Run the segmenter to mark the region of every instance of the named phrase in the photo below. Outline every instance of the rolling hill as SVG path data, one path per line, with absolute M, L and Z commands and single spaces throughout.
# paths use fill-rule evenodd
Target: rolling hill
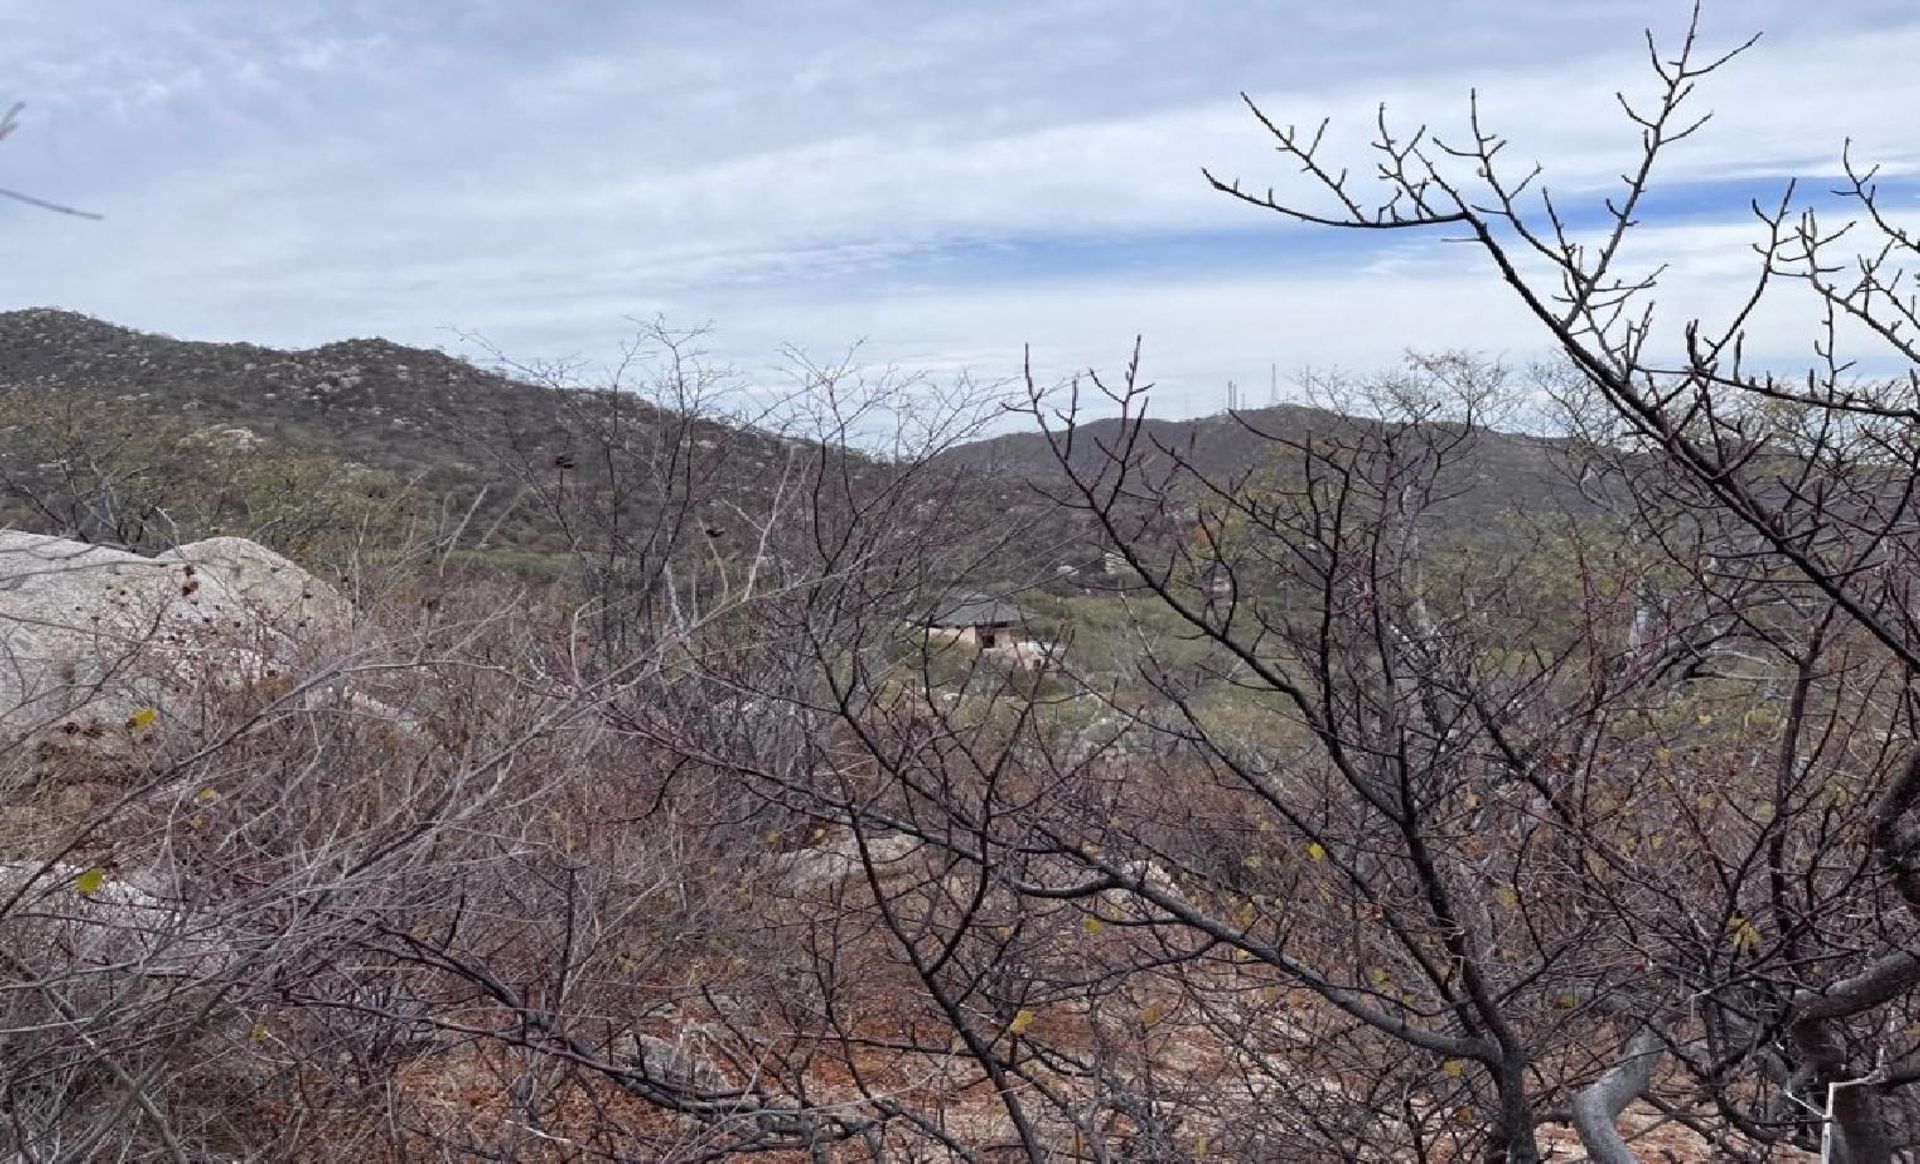
M 491 547 L 542 553 L 560 550 L 552 522 L 528 509 L 553 500 L 547 486 L 605 487 L 593 436 L 605 432 L 611 395 L 534 383 L 440 352 L 375 339 L 352 339 L 300 351 L 246 344 L 198 342 L 138 331 L 59 309 L 0 312 L 0 398 L 86 402 L 75 423 L 81 437 L 91 416 L 147 417 L 242 434 L 268 451 L 349 464 L 385 489 L 408 489 L 420 507 L 460 508 L 478 499 L 476 527 L 486 529 Z M 941 454 L 942 483 L 961 490 L 964 505 L 997 529 L 1003 544 L 983 550 L 998 575 L 1035 580 L 1053 577 L 1054 567 L 1099 559 L 1088 526 L 1046 499 L 1061 484 L 1060 468 L 1042 433 L 1016 431 L 960 445 Z M 711 528 L 724 528 L 732 514 L 763 498 L 797 440 L 725 417 L 687 417 L 626 393 L 617 399 L 621 441 L 659 453 L 661 496 L 692 496 Z M 1515 506 L 1582 504 L 1556 458 L 1557 441 L 1531 436 L 1481 432 L 1461 451 L 1437 514 L 1445 523 L 1478 529 Z M 1164 470 L 1176 455 L 1221 480 L 1254 471 L 1274 458 L 1273 437 L 1333 436 L 1367 422 L 1317 409 L 1283 406 L 1194 419 L 1145 421 L 1148 470 Z M 1118 421 L 1101 420 L 1082 426 L 1076 459 L 1079 465 L 1122 434 Z M 37 481 L 55 459 L 5 466 L 10 477 Z M 27 526 L 58 524 L 14 504 L 0 516 Z M 854 475 L 885 472 L 885 462 L 853 454 L 845 459 Z M 698 468 L 675 464 L 675 449 L 697 450 Z

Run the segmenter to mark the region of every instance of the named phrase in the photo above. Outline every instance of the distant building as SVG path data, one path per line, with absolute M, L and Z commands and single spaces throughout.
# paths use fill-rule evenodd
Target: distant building
M 949 636 L 956 641 L 976 646 L 983 651 L 1008 649 L 1018 643 L 1031 616 L 1015 604 L 982 592 L 964 591 L 945 596 L 919 620 L 928 630 Z
M 1216 601 L 1231 602 L 1235 599 L 1237 589 L 1233 571 L 1223 562 L 1216 560 L 1207 564 L 1202 570 L 1200 576 L 1202 587 L 1210 602 Z

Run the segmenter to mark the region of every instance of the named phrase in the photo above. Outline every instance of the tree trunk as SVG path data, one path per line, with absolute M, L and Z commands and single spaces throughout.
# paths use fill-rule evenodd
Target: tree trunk
M 1638 1159 L 1618 1130 L 1617 1121 L 1622 1111 L 1650 1085 L 1653 1074 L 1665 1053 L 1665 1041 L 1657 1030 L 1650 1025 L 1641 1027 L 1629 1042 L 1622 1059 L 1590 1085 L 1577 1093 L 1572 1104 L 1573 1126 L 1593 1164 L 1638 1164 Z
M 1492 1149 L 1491 1159 L 1501 1164 L 1540 1164 L 1541 1159 L 1535 1136 L 1535 1122 L 1526 1089 L 1526 1058 L 1510 1049 L 1500 1065 L 1496 1079 L 1501 1105 L 1499 1134 L 1502 1141 Z

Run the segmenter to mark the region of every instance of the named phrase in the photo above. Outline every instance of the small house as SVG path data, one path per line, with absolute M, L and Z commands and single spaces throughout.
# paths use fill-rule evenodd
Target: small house
M 920 621 L 929 630 L 984 650 L 999 650 L 1011 648 L 1021 639 L 1023 630 L 1030 617 L 1024 610 L 1012 603 L 985 593 L 968 591 L 948 595 L 931 607 Z

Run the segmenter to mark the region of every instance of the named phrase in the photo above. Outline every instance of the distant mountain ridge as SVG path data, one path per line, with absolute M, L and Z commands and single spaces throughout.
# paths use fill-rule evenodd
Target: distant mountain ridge
M 443 352 L 400 345 L 383 339 L 352 339 L 301 350 L 281 350 L 254 344 L 191 341 L 128 329 L 72 311 L 40 308 L 0 312 L 0 393 L 22 390 L 88 392 L 216 425 L 238 426 L 302 451 L 318 452 L 398 475 L 453 497 L 499 488 L 500 464 L 488 459 L 509 448 L 524 464 L 573 463 L 578 450 L 560 418 L 574 394 L 490 370 Z M 1049 509 L 1043 491 L 1060 481 L 1060 467 L 1041 432 L 1012 432 L 962 444 L 941 454 L 979 507 L 1039 528 L 1027 541 L 1036 576 L 1052 569 L 1038 559 L 1089 561 L 1090 535 L 1082 523 Z M 1528 501 L 1577 501 L 1577 493 L 1556 466 L 1552 439 L 1491 432 L 1480 434 L 1452 484 L 1440 515 L 1448 522 L 1478 522 Z M 1251 470 L 1272 452 L 1261 431 L 1297 436 L 1361 423 L 1332 412 L 1285 404 L 1226 416 L 1144 422 L 1151 442 L 1179 450 L 1211 475 L 1223 478 Z M 739 463 L 726 473 L 730 487 L 753 491 L 789 443 L 782 437 L 703 419 L 702 441 L 730 446 Z M 1077 443 L 1083 458 L 1121 434 L 1119 422 L 1103 419 L 1081 426 Z M 631 412 L 640 425 L 667 415 L 637 400 Z
M 295 351 L 252 344 L 192 341 L 125 328 L 78 313 L 42 308 L 0 312 L 0 398 L 10 393 L 89 394 L 131 408 L 219 431 L 243 429 L 270 445 L 362 465 L 406 482 L 429 506 L 439 498 L 452 513 L 481 498 L 473 526 L 488 532 L 482 547 L 551 553 L 564 547 L 566 535 L 527 492 L 529 474 L 551 490 L 565 473 L 567 495 L 605 485 L 604 462 L 594 443 L 606 420 L 604 393 L 534 383 L 440 352 L 374 339 L 353 339 Z M 682 459 L 668 488 L 694 505 L 696 529 L 725 531 L 745 512 L 767 506 L 801 439 L 719 418 L 678 414 L 623 393 L 620 437 Z M 941 483 L 960 489 L 966 514 L 1019 515 L 1011 536 L 981 535 L 990 570 L 1024 578 L 1052 576 L 1054 562 L 1098 557 L 1019 481 L 971 473 Z M 885 472 L 887 462 L 833 449 L 856 477 Z M 1008 533 L 1006 522 L 980 522 Z
M 1319 408 L 1286 404 L 1189 419 L 1145 419 L 1134 446 L 1149 474 L 1170 468 L 1176 457 L 1206 473 L 1211 480 L 1226 481 L 1262 467 L 1274 456 L 1275 444 L 1269 437 L 1298 440 L 1310 437 L 1336 437 L 1370 421 Z M 1565 472 L 1565 441 L 1553 438 L 1480 429 L 1445 482 L 1445 496 L 1435 507 L 1437 515 L 1450 522 L 1481 522 L 1517 506 L 1554 504 L 1581 511 L 1587 504 Z M 962 445 L 944 455 L 955 466 L 991 476 L 1023 480 L 1042 488 L 1065 481 L 1062 469 L 1047 435 L 1037 432 L 1010 432 Z M 1113 448 L 1129 433 L 1117 418 L 1085 421 L 1076 430 L 1070 458 L 1079 469 L 1093 469 L 1106 448 Z
M 473 420 L 473 404 L 485 401 L 488 413 L 538 425 L 549 410 L 549 390 L 489 371 L 441 352 L 404 346 L 382 339 L 352 339 L 303 350 L 280 350 L 252 344 L 191 341 L 125 328 L 71 311 L 39 308 L 0 313 L 0 389 L 60 389 L 97 392 L 178 412 L 205 414 L 210 420 L 241 424 L 387 468 L 405 469 L 442 458 L 448 425 Z
M 119 405 L 216 427 L 242 428 L 277 447 L 326 456 L 390 474 L 425 496 L 444 498 L 456 509 L 480 497 L 483 526 L 513 509 L 518 495 L 511 467 L 540 473 L 548 484 L 562 463 L 583 482 L 592 482 L 598 462 L 581 443 L 579 411 L 595 394 L 529 382 L 435 350 L 410 347 L 379 338 L 346 340 L 295 351 L 239 342 L 203 342 L 138 331 L 69 311 L 40 308 L 0 313 L 0 392 L 93 393 Z M 728 477 L 748 491 L 787 447 L 779 437 L 715 420 L 674 416 L 637 396 L 627 396 L 620 407 L 628 436 L 682 426 L 714 453 L 707 459 L 735 458 Z M 542 535 L 527 525 L 503 531 L 506 544 L 528 544 Z

